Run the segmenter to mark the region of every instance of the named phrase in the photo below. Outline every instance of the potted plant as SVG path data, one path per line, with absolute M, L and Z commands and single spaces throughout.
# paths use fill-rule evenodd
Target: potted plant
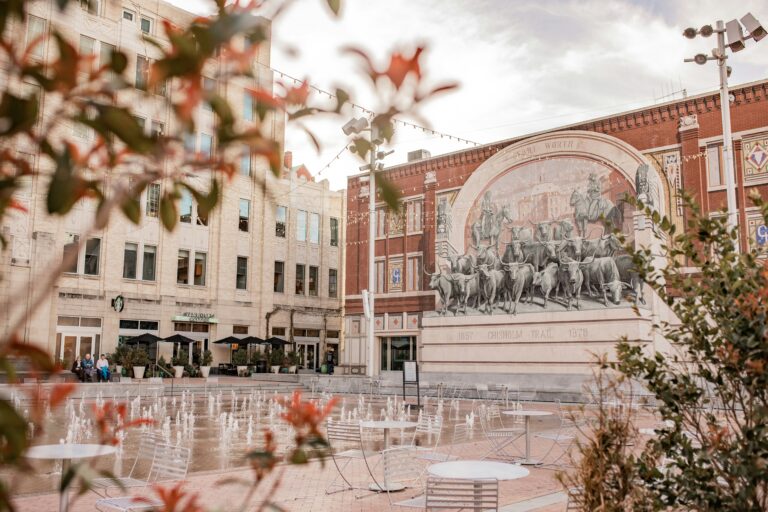
M 164 356 L 160 356 L 157 362 L 157 365 L 160 370 L 159 375 L 161 377 L 165 377 L 169 375 L 173 375 L 171 367 L 165 359 Z
M 286 365 L 288 368 L 288 373 L 297 373 L 297 368 L 299 361 L 299 355 L 296 351 L 291 351 L 286 354 Z
M 285 355 L 282 349 L 272 349 L 269 354 L 269 360 L 271 368 L 271 373 L 279 373 L 280 368 L 283 363 Z
M 188 363 L 189 359 L 189 352 L 185 349 L 179 349 L 177 356 L 172 357 L 172 363 L 174 371 L 174 378 L 182 378 L 184 373 L 185 367 Z
M 244 348 L 240 348 L 232 354 L 232 363 L 237 367 L 237 371 L 238 375 L 241 375 L 247 373 L 247 366 L 248 362 L 247 353 Z
M 115 351 L 111 356 L 111 361 L 115 363 L 116 368 L 116 372 L 118 375 L 122 375 L 122 371 L 126 364 L 126 359 L 127 355 L 131 352 L 131 348 L 127 345 L 123 344 L 118 346 Z
M 142 379 L 144 375 L 146 368 L 149 363 L 149 357 L 146 351 L 141 347 L 137 347 L 132 351 L 131 358 L 132 365 L 134 377 L 137 379 Z
M 208 378 L 210 371 L 210 365 L 213 359 L 211 350 L 205 350 L 202 355 L 200 370 L 203 378 Z

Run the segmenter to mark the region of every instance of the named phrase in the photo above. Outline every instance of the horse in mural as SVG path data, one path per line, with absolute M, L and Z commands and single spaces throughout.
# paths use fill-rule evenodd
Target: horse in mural
M 577 228 L 581 237 L 586 237 L 586 226 L 587 222 L 596 222 L 601 221 L 607 229 L 616 228 L 620 229 L 623 225 L 624 217 L 622 209 L 612 203 L 609 199 L 602 197 L 597 198 L 594 202 L 590 202 L 587 196 L 575 189 L 570 196 L 570 204 L 574 209 L 574 217 Z
M 493 216 L 488 224 L 483 223 L 484 218 L 481 218 L 472 223 L 471 228 L 472 244 L 475 249 L 479 249 L 481 240 L 489 240 L 489 246 L 497 246 L 499 237 L 501 233 L 503 222 L 513 222 L 512 215 L 508 205 L 503 205 L 498 213 Z

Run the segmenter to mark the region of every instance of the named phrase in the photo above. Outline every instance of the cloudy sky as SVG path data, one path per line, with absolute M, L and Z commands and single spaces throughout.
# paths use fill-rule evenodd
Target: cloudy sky
M 409 50 L 419 43 L 429 47 L 424 59 L 427 80 L 434 84 L 456 80 L 461 88 L 424 104 L 421 113 L 435 130 L 482 144 L 681 97 L 683 89 L 690 95 L 717 89 L 718 77 L 714 62 L 703 66 L 683 63 L 683 58 L 710 51 L 716 43 L 714 38 L 688 40 L 680 36 L 683 28 L 737 18 L 750 11 L 768 26 L 768 4 L 763 0 L 724 1 L 720 0 L 452 0 L 342 0 L 342 16 L 334 19 L 323 0 L 297 0 L 274 22 L 272 68 L 299 78 L 309 77 L 311 84 L 332 92 L 337 85 L 351 91 L 356 102 L 374 109 L 376 104 L 359 72 L 357 60 L 339 50 L 350 45 L 364 49 L 382 65 L 391 49 Z M 294 163 L 305 163 L 310 171 L 330 180 L 334 188 L 344 188 L 347 176 L 358 172 L 360 162 L 347 152 L 334 158 L 346 145 L 340 128 L 346 118 L 318 120 L 309 124 L 324 146 L 319 154 L 301 131 L 288 128 L 285 148 L 294 152 Z M 391 147 L 396 152 L 385 159 L 388 166 L 406 161 L 407 151 L 426 148 L 434 155 L 468 148 L 467 144 L 401 126 Z M 768 38 L 729 58 L 732 85 L 768 77 Z M 210 3 L 204 0 L 169 0 L 187 9 L 203 13 Z M 362 113 L 349 110 L 348 117 Z

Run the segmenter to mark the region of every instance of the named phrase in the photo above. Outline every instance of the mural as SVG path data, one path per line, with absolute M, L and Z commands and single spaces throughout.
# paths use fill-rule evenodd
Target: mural
M 652 207 L 658 207 L 660 198 L 657 184 L 648 179 L 649 166 L 643 162 L 636 170 L 634 183 L 602 161 L 576 156 L 562 156 L 530 161 L 503 171 L 490 180 L 468 208 L 465 226 L 452 225 L 453 229 L 464 229 L 464 252 L 443 250 L 440 268 L 430 275 L 430 288 L 437 291 L 440 298 L 439 314 L 514 314 L 518 312 L 625 307 L 644 304 L 643 285 L 632 269 L 631 257 L 623 251 L 613 229 L 619 229 L 631 240 L 633 236 L 633 209 L 623 200 L 628 195 L 636 196 Z M 438 204 L 437 233 L 451 230 L 447 201 L 445 207 Z

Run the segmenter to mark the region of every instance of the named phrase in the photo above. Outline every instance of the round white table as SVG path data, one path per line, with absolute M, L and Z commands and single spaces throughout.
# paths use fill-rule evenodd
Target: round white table
M 372 421 L 365 421 L 361 422 L 361 427 L 366 428 L 383 430 L 384 434 L 384 450 L 387 450 L 390 446 L 389 442 L 390 438 L 390 430 L 395 429 L 400 430 L 410 428 L 415 428 L 418 424 L 417 422 L 392 420 L 376 420 Z M 378 484 L 374 482 L 369 485 L 370 490 L 381 492 L 394 492 L 404 490 L 405 486 L 399 483 L 394 483 Z M 386 469 L 387 465 L 385 460 L 384 466 Z
M 540 463 L 540 461 L 531 459 L 530 454 L 530 417 L 537 417 L 550 416 L 554 413 L 548 411 L 532 410 L 512 410 L 508 411 L 504 411 L 501 413 L 510 416 L 521 416 L 525 418 L 525 458 L 519 462 L 525 465 L 536 465 Z
M 433 464 L 426 469 L 430 475 L 442 478 L 451 478 L 469 480 L 483 480 L 494 479 L 500 481 L 512 480 L 527 477 L 530 473 L 528 469 L 524 468 L 517 464 L 511 464 L 507 463 L 483 460 L 458 460 Z M 481 487 L 478 482 L 475 486 L 476 492 L 480 492 Z
M 107 445 L 91 444 L 63 444 L 38 445 L 30 447 L 24 456 L 31 459 L 52 460 L 62 460 L 61 479 L 62 481 L 67 474 L 72 459 L 84 459 L 97 457 L 116 453 L 116 447 Z M 65 512 L 68 510 L 68 489 L 62 491 L 60 486 L 60 499 L 59 512 Z

